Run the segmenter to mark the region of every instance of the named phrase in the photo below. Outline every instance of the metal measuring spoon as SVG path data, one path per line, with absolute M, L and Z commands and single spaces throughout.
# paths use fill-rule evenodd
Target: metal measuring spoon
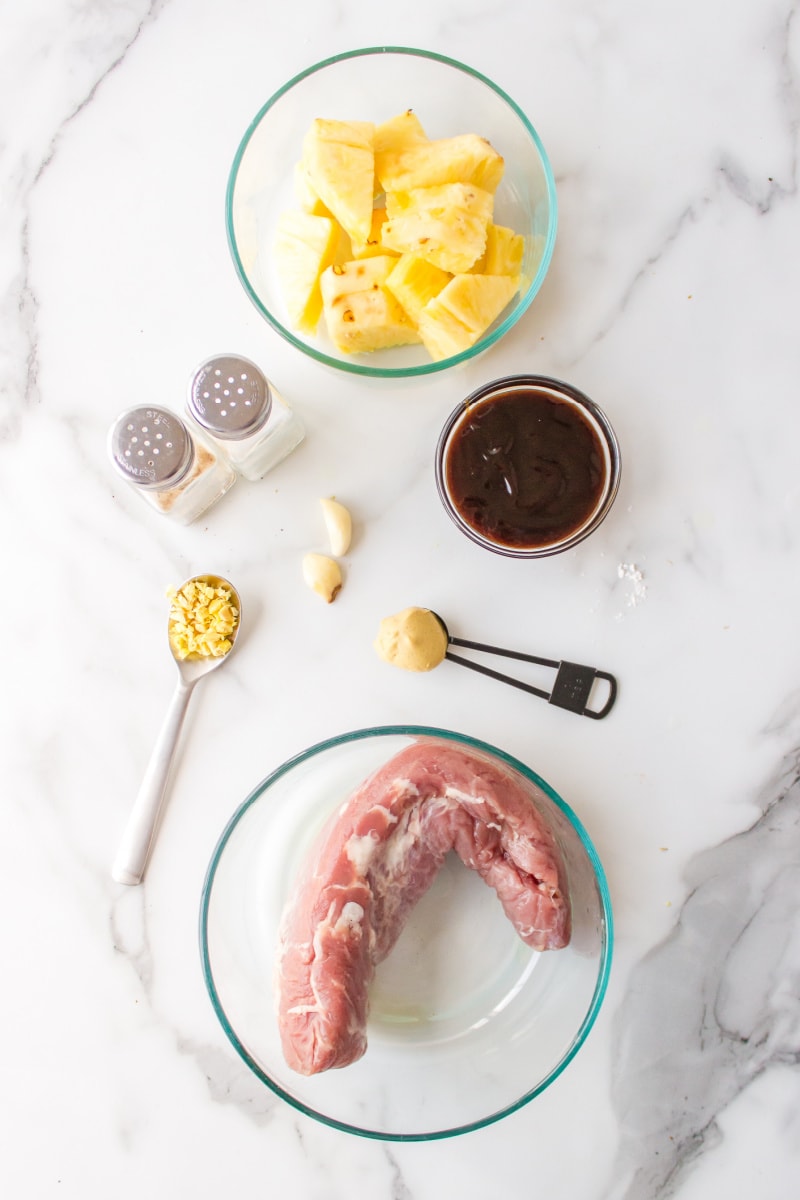
M 205 658 L 178 658 L 170 637 L 168 643 L 179 670 L 179 679 L 131 812 L 112 869 L 112 878 L 119 883 L 134 885 L 141 882 L 153 843 L 173 757 L 193 689 L 200 679 L 226 662 L 230 655 L 241 624 L 241 605 L 238 593 L 229 581 L 217 575 L 198 575 L 182 584 L 179 592 L 190 583 L 197 582 L 227 589 L 237 613 L 234 629 L 228 636 L 231 646 L 223 655 Z
M 614 676 L 602 670 L 563 660 L 555 660 L 496 647 L 451 636 L 445 622 L 438 613 L 431 613 L 440 624 L 446 636 L 448 646 L 455 646 L 545 666 L 556 670 L 556 678 L 550 692 L 506 675 L 480 664 L 454 654 L 447 650 L 444 657 L 448 660 L 542 698 L 554 705 L 586 717 L 601 719 L 611 711 L 617 696 L 617 682 Z M 604 704 L 598 709 L 589 707 L 590 696 L 596 679 L 604 681 L 608 686 L 608 694 Z

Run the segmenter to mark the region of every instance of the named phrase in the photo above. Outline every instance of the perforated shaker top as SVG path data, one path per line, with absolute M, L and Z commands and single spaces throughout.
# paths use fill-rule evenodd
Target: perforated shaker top
M 246 358 L 236 355 L 214 356 L 202 364 L 195 373 L 189 386 L 188 407 L 195 420 L 205 429 L 222 439 L 241 440 L 257 432 L 267 421 L 271 408 L 271 395 L 268 382 L 258 366 Z
M 111 433 L 110 448 L 112 459 L 121 473 L 139 486 L 156 489 L 173 486 L 185 475 L 193 459 L 194 451 L 192 439 L 185 424 L 173 413 L 167 410 L 149 406 L 132 409 L 119 418 Z

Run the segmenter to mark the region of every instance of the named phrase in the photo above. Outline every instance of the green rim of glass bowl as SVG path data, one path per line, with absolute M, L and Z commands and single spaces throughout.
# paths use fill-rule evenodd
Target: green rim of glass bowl
M 398 46 L 383 46 L 363 48 L 333 56 L 313 65 L 296 75 L 275 92 L 254 117 L 239 145 L 230 171 L 226 193 L 225 214 L 228 244 L 237 274 L 252 303 L 275 331 L 296 348 L 323 364 L 352 374 L 376 378 L 411 378 L 431 374 L 465 362 L 493 346 L 521 319 L 540 289 L 548 270 L 554 249 L 557 226 L 557 199 L 554 176 L 547 154 L 537 132 L 523 111 L 506 92 L 481 73 L 451 58 L 434 52 Z M 551 215 L 545 244 L 539 267 L 526 292 L 505 319 L 486 336 L 467 350 L 441 361 L 433 361 L 410 367 L 382 368 L 347 362 L 324 353 L 298 338 L 264 305 L 251 284 L 237 249 L 233 228 L 233 198 L 240 164 L 251 138 L 264 115 L 288 92 L 302 80 L 334 64 L 358 57 L 383 54 L 395 54 L 430 59 L 460 71 L 483 83 L 500 97 L 513 111 L 526 128 L 541 157 Z
M 225 827 L 212 856 L 202 890 L 199 927 L 200 947 L 204 979 L 215 1013 L 234 1048 L 253 1073 L 273 1092 L 297 1110 L 327 1126 L 370 1139 L 391 1142 L 435 1141 L 475 1131 L 488 1126 L 519 1110 L 547 1088 L 566 1068 L 583 1044 L 601 1008 L 609 980 L 613 946 L 613 917 L 610 896 L 604 870 L 588 834 L 574 812 L 538 774 L 513 757 L 483 741 L 448 730 L 416 725 L 394 725 L 366 728 L 333 737 L 312 746 L 288 760 L 264 779 L 241 804 Z M 216 989 L 210 962 L 207 933 L 211 893 L 217 869 L 228 841 L 246 812 L 274 782 L 303 762 L 339 745 L 379 736 L 432 737 L 458 742 L 495 756 L 538 786 L 564 814 L 576 831 L 591 863 L 597 880 L 606 934 L 597 980 L 591 1003 L 568 1051 L 546 1077 L 516 1101 L 481 1119 L 451 1128 L 421 1133 L 388 1133 L 356 1126 L 319 1113 L 286 1092 L 262 1070 L 239 1039 L 227 1018 Z

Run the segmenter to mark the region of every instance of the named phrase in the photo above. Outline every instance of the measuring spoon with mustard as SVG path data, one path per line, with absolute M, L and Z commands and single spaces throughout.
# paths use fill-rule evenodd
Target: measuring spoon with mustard
M 544 699 L 556 706 L 586 717 L 601 719 L 611 711 L 617 696 L 617 682 L 615 677 L 606 671 L 564 660 L 558 660 L 501 648 L 452 636 L 442 618 L 432 610 L 416 607 L 409 607 L 381 622 L 374 646 L 380 657 L 392 665 L 411 671 L 430 671 L 446 659 L 479 673 Z M 557 672 L 550 691 L 495 670 L 483 664 L 453 653 L 452 646 L 549 667 Z M 606 687 L 606 697 L 598 709 L 589 702 L 597 679 Z

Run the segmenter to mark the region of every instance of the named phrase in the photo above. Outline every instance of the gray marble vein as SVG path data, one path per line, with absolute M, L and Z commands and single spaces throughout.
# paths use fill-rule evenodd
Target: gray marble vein
M 56 154 L 65 132 L 93 101 L 105 80 L 122 65 L 145 28 L 155 20 L 170 0 L 135 0 L 127 4 L 83 3 L 76 14 L 70 4 L 51 14 L 48 43 L 37 49 L 37 71 L 20 72 L 19 58 L 28 65 L 21 45 L 29 30 L 19 29 L 19 46 L 14 31 L 6 30 L 6 49 L 0 60 L 3 69 L 17 85 L 15 103 L 35 107 L 37 114 L 35 139 L 16 150 L 12 141 L 2 147 L 0 158 L 5 208 L 0 223 L 0 441 L 17 438 L 25 411 L 40 403 L 37 322 L 39 302 L 32 280 L 31 202 L 35 189 Z M 40 86 L 43 76 L 49 81 L 46 90 Z
M 686 873 L 690 891 L 671 936 L 649 953 L 634 970 L 615 1021 L 613 1102 L 620 1120 L 621 1143 L 611 1195 L 629 1200 L 664 1200 L 675 1195 L 699 1156 L 720 1144 L 719 1114 L 759 1077 L 776 1067 L 800 1067 L 800 935 L 796 919 L 800 882 L 800 748 L 789 757 L 761 797 L 762 815 L 750 828 L 696 857 Z

